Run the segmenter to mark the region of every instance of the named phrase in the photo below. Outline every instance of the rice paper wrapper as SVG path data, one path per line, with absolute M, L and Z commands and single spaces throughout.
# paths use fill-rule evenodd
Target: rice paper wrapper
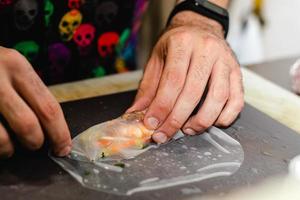
M 77 136 L 73 140 L 73 146 L 72 151 L 73 155 L 77 155 L 74 159 L 85 161 L 90 161 L 95 162 L 107 160 L 113 160 L 128 159 L 133 158 L 145 151 L 147 146 L 150 142 L 153 131 L 149 130 L 143 124 L 144 112 L 137 112 L 135 113 L 125 114 L 119 118 L 96 125 L 88 129 Z
M 168 143 L 160 146 L 150 143 L 151 136 L 153 132 L 145 129 L 142 123 L 143 114 L 136 113 L 133 115 L 126 115 L 111 121 L 94 126 L 80 134 L 73 139 L 73 149 L 70 155 L 64 158 L 60 158 L 50 155 L 50 157 L 72 176 L 83 186 L 92 189 L 104 192 L 120 195 L 130 195 L 139 192 L 154 190 L 197 182 L 216 177 L 232 175 L 239 169 L 244 159 L 244 153 L 241 144 L 218 128 L 213 127 L 203 134 L 194 136 L 185 136 L 180 132 Z M 111 137 L 106 141 L 102 141 L 103 137 Z

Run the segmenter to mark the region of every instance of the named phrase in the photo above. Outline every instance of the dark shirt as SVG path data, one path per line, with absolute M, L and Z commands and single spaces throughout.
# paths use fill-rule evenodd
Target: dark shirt
M 0 0 L 0 45 L 6 47 L 16 49 L 26 57 L 46 84 L 51 84 L 71 81 L 93 77 L 99 77 L 109 74 L 129 71 L 135 69 L 135 51 L 137 39 L 137 34 L 140 24 L 141 17 L 147 6 L 147 0 Z

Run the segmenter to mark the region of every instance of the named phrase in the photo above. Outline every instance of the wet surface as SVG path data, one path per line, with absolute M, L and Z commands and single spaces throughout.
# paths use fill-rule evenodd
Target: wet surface
M 244 159 L 244 153 L 240 143 L 216 127 L 212 127 L 205 134 L 194 136 L 181 138 L 160 146 L 154 145 L 143 153 L 132 159 L 126 159 L 119 161 L 113 160 L 109 161 L 101 160 L 93 162 L 86 162 L 86 157 L 77 154 L 76 152 L 65 158 L 57 158 L 53 157 L 51 158 L 72 175 L 79 183 L 88 188 L 113 194 L 124 195 L 131 195 L 139 192 L 152 191 L 182 185 L 203 181 L 213 178 L 229 176 L 235 173 L 240 167 Z M 123 164 L 123 168 L 115 166 L 118 162 Z
M 291 159 L 300 153 L 300 136 L 296 133 L 249 106 L 247 104 L 239 119 L 230 128 L 223 130 L 228 134 L 237 140 L 241 143 L 245 153 L 244 163 L 238 171 L 234 175 L 227 177 L 220 177 L 182 186 L 178 186 L 157 191 L 145 192 L 134 194 L 130 199 L 143 199 L 147 200 L 160 198 L 176 200 L 197 195 L 210 194 L 222 194 L 243 186 L 254 185 L 260 180 L 272 176 L 288 172 L 288 164 Z M 19 148 L 16 156 L 9 160 L 4 161 L 0 161 L 0 186 L 1 200 L 36 199 L 53 199 L 57 200 L 62 199 L 108 199 L 115 199 L 116 196 L 88 189 L 83 187 L 48 157 L 46 147 L 44 150 L 34 153 L 29 153 Z M 130 104 L 134 96 L 134 92 L 130 92 L 79 101 L 71 102 L 63 104 L 63 109 L 73 135 L 74 136 L 91 126 L 110 119 L 120 116 Z M 128 199 L 128 197 L 118 197 L 118 199 Z

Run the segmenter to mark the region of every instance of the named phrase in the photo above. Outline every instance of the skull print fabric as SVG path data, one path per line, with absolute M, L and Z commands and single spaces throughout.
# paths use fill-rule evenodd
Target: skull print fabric
M 135 69 L 135 50 L 137 39 L 137 34 L 143 14 L 147 7 L 147 0 L 0 0 L 0 22 L 2 25 L 0 32 L 0 45 L 6 47 L 15 49 L 25 56 L 47 85 L 51 84 L 71 81 L 94 77 L 100 77 L 109 74 L 125 72 Z
M 64 40 L 68 41 L 72 39 L 74 31 L 76 30 L 81 23 L 82 21 L 82 15 L 79 10 L 73 9 L 64 15 L 59 24 L 59 29 L 62 40 Z
M 34 23 L 38 13 L 38 5 L 36 0 L 19 0 L 14 6 L 14 13 L 15 25 L 17 29 L 22 30 L 26 30 L 31 27 Z

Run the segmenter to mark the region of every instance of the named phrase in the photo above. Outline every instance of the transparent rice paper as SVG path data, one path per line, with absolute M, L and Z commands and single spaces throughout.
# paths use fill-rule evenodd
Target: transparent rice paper
M 113 120 L 102 123 L 94 126 L 90 128 L 78 135 L 73 139 L 73 146 L 72 150 L 73 154 L 73 159 L 81 161 L 101 162 L 107 160 L 115 160 L 128 159 L 133 158 L 142 153 L 148 149 L 147 147 L 150 142 L 153 131 L 146 128 L 143 123 L 144 113 L 142 112 L 137 112 L 133 113 L 125 114 L 120 117 Z
M 205 133 L 201 135 L 185 137 L 179 132 L 174 139 L 167 144 L 159 146 L 152 144 L 142 148 L 137 145 L 125 149 L 130 151 L 124 154 L 122 151 L 104 158 L 99 155 L 99 149 L 94 154 L 89 152 L 91 147 L 80 145 L 80 135 L 74 138 L 73 141 L 75 146 L 70 156 L 64 158 L 50 157 L 57 163 L 81 184 L 85 187 L 104 192 L 122 195 L 130 195 L 139 192 L 161 189 L 174 186 L 197 182 L 216 177 L 225 176 L 229 176 L 236 172 L 240 167 L 244 158 L 244 154 L 241 145 L 234 139 L 218 128 L 212 127 Z M 81 134 L 89 135 L 95 131 L 90 132 L 87 130 Z M 104 124 L 100 124 L 96 129 L 102 129 Z M 85 142 L 90 141 L 83 137 Z M 116 119 L 120 122 L 120 118 Z M 147 141 L 145 140 L 143 146 Z

